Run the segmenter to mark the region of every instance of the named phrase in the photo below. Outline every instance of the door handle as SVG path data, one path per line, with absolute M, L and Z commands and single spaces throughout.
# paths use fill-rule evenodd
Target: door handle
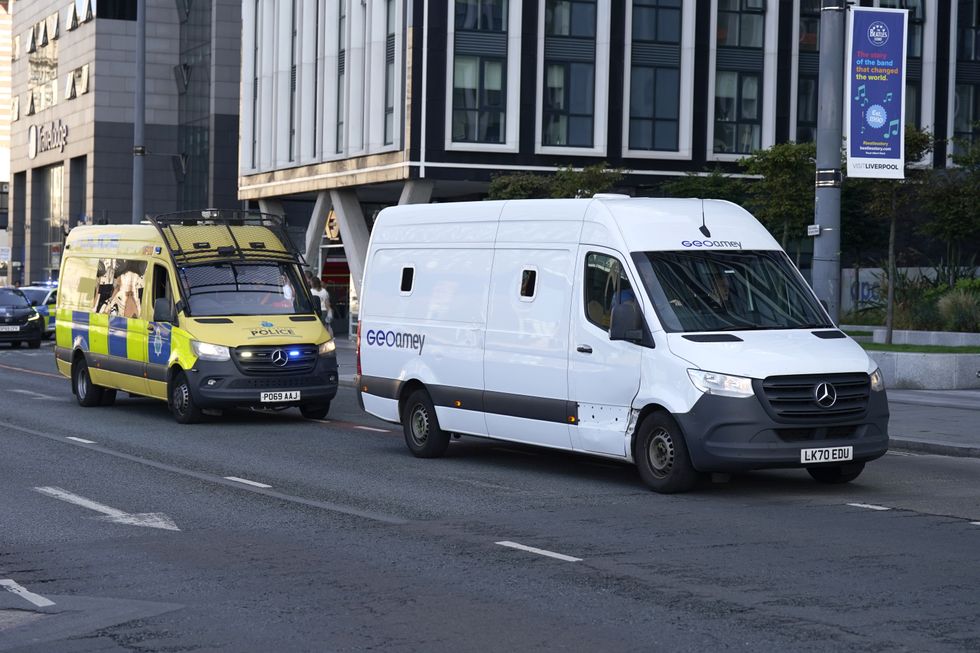
M 578 352 L 587 354 L 591 354 L 593 351 L 592 347 L 588 345 L 580 345 L 576 348 Z

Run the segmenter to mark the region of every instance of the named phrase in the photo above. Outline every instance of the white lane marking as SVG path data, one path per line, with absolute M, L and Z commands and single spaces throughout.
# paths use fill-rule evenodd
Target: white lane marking
M 887 511 L 891 509 L 891 508 L 883 506 L 871 504 L 857 503 L 849 503 L 845 505 L 854 507 L 872 510 L 879 511 Z
M 66 439 L 86 444 L 95 444 L 95 441 L 93 441 L 73 436 L 66 436 Z
M 501 541 L 494 544 L 528 552 L 568 562 L 577 562 L 582 560 L 582 559 L 550 551 L 528 546 L 513 542 L 507 541 Z
M 38 607 L 46 607 L 55 605 L 55 603 L 44 597 L 28 590 L 14 581 L 9 579 L 2 579 L 0 582 L 0 587 L 4 587 L 8 591 L 18 595 Z
M 10 392 L 17 393 L 29 396 L 33 398 L 51 400 L 57 399 L 57 397 L 23 389 L 11 389 Z
M 376 432 L 392 432 L 388 429 L 386 429 L 366 426 L 358 425 L 353 428 L 364 430 Z
M 224 479 L 256 487 L 267 489 L 273 486 L 237 477 L 228 476 Z
M 98 512 L 104 515 L 104 519 L 114 523 L 178 531 L 180 530 L 169 516 L 162 513 L 141 513 L 131 514 L 105 505 L 56 487 L 35 487 L 34 490 L 44 495 Z
M 970 522 L 971 526 L 972 525 L 980 526 L 980 521 L 976 521 L 974 522 Z

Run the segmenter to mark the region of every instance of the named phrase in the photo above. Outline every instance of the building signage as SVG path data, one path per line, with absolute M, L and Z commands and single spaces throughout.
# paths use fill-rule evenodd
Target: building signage
M 59 120 L 39 125 L 31 125 L 28 130 L 28 159 L 33 159 L 39 154 L 56 149 L 63 152 L 68 140 L 68 126 Z
M 850 12 L 851 18 L 848 32 L 846 100 L 846 132 L 847 176 L 856 177 L 904 179 L 904 102 L 906 63 L 907 10 L 891 9 L 877 9 L 853 7 Z

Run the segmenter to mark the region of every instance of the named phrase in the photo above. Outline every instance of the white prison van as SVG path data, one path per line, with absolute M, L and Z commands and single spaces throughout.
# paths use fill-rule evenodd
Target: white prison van
M 443 455 L 453 433 L 543 446 L 635 462 L 643 480 L 657 492 L 690 490 L 702 473 L 803 466 L 818 482 L 839 483 L 856 479 L 867 461 L 883 456 L 887 448 L 888 407 L 881 374 L 861 347 L 837 329 L 791 261 L 761 224 L 740 206 L 719 200 L 631 198 L 599 195 L 593 199 L 497 201 L 398 206 L 382 210 L 372 232 L 361 291 L 357 389 L 362 408 L 380 418 L 403 425 L 407 447 L 419 458 Z

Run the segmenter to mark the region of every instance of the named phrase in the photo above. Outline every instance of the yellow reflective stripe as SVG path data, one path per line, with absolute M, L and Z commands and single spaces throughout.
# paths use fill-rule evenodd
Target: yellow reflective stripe
M 95 313 L 89 313 L 89 351 L 96 354 L 101 354 L 108 355 L 109 351 L 108 344 L 108 330 L 109 316 L 105 314 Z

